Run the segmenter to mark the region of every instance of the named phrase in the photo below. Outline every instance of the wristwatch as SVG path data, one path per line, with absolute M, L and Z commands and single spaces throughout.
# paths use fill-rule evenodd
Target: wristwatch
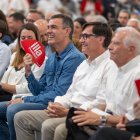
M 101 125 L 105 126 L 107 122 L 107 116 L 104 115 L 100 117 L 100 121 Z

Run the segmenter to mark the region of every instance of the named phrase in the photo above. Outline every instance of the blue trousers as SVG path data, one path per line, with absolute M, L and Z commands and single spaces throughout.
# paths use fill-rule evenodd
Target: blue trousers
M 16 140 L 16 135 L 14 127 L 14 117 L 17 112 L 24 110 L 41 110 L 46 109 L 47 106 L 42 104 L 36 103 L 21 103 L 12 105 L 8 105 L 8 102 L 0 102 L 0 140 Z

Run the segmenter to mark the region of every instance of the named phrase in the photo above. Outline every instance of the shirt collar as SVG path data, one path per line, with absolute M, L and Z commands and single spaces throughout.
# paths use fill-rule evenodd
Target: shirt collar
M 74 47 L 74 45 L 71 41 L 66 48 L 59 54 L 56 52 L 56 57 L 61 59 L 65 58 L 65 57 L 69 51 L 70 50 Z
M 108 50 L 107 50 L 102 54 L 98 56 L 98 57 L 91 61 L 88 59 L 87 58 L 87 63 L 91 65 L 94 64 L 95 65 L 99 65 L 104 59 L 109 58 L 110 54 Z
M 126 72 L 131 69 L 135 67 L 139 62 L 140 64 L 140 55 L 137 56 L 128 62 L 128 63 L 123 66 L 119 68 L 119 71 Z

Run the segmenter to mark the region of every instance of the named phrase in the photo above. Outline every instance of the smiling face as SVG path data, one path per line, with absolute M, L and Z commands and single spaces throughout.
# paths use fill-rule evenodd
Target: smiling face
M 105 38 L 101 36 L 97 36 L 97 35 L 92 32 L 94 31 L 92 31 L 94 27 L 92 26 L 87 26 L 83 31 L 80 38 L 80 42 L 82 46 L 82 52 L 86 54 L 92 59 L 98 56 L 99 55 L 101 50 L 104 50 L 103 45 L 104 39 L 102 38 Z M 87 37 L 84 37 L 85 36 Z
M 48 36 L 48 44 L 54 47 L 58 46 L 62 44 L 63 44 L 63 43 L 67 37 L 68 39 L 69 37 L 69 32 L 67 32 L 67 28 L 64 27 L 63 23 L 61 18 L 53 18 L 55 19 L 51 19 L 48 24 L 48 28 L 47 32 Z

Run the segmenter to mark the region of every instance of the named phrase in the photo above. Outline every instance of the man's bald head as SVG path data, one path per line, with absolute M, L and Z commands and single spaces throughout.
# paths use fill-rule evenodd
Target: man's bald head
M 37 27 L 39 31 L 41 36 L 42 44 L 46 46 L 47 44 L 48 37 L 47 36 L 47 30 L 48 22 L 44 19 L 40 19 L 34 22 L 34 23 L 36 27 Z

